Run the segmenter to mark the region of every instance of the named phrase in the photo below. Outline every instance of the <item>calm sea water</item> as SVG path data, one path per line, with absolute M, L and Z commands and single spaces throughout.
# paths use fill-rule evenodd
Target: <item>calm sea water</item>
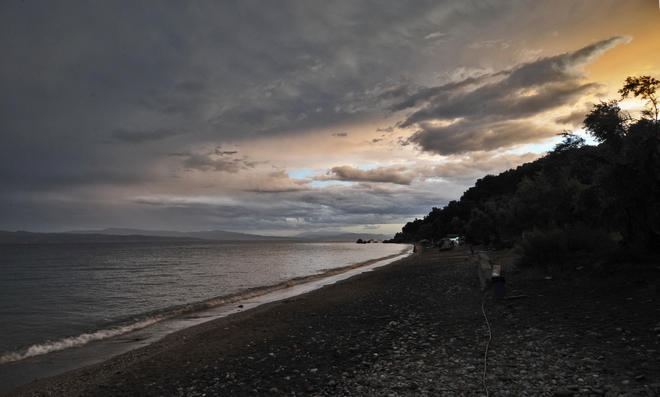
M 248 296 L 250 291 L 269 291 L 260 287 L 281 285 L 289 280 L 322 275 L 330 270 L 402 253 L 409 247 L 391 244 L 322 243 L 292 242 L 189 242 L 185 243 L 128 243 L 0 245 L 0 366 L 38 356 L 81 346 L 94 341 L 113 338 L 181 314 L 194 312 Z

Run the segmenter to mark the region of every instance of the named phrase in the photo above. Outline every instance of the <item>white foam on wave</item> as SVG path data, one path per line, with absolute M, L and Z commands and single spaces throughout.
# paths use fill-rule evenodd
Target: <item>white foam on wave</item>
M 71 348 L 83 346 L 91 342 L 112 338 L 134 331 L 142 329 L 157 323 L 180 315 L 259 297 L 273 292 L 316 281 L 332 276 L 341 278 L 341 274 L 348 276 L 354 270 L 378 263 L 388 263 L 412 251 L 404 248 L 401 253 L 340 268 L 335 268 L 320 274 L 289 280 L 279 284 L 255 288 L 232 295 L 211 299 L 207 301 L 184 305 L 167 310 L 146 314 L 144 318 L 136 320 L 132 323 L 110 327 L 93 332 L 67 337 L 54 341 L 48 341 L 17 349 L 0 353 L 0 365 Z
M 91 333 L 85 333 L 80 335 L 63 338 L 55 341 L 49 341 L 33 345 L 26 348 L 5 352 L 0 355 L 0 364 L 3 364 L 28 358 L 33 357 L 84 345 L 94 341 L 106 339 L 121 335 L 136 330 L 144 328 L 163 320 L 163 317 L 151 317 L 129 325 L 112 327 Z

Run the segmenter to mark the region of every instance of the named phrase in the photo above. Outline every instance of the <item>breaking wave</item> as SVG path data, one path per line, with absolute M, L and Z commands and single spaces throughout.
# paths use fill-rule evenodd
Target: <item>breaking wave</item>
M 399 253 L 347 266 L 330 269 L 318 274 L 293 279 L 274 285 L 254 288 L 235 294 L 214 298 L 206 301 L 184 305 L 162 310 L 146 313 L 141 317 L 132 319 L 103 329 L 68 337 L 53 341 L 48 341 L 0 353 L 0 365 L 71 348 L 83 346 L 91 342 L 112 338 L 147 327 L 156 323 L 178 316 L 254 298 L 271 292 L 331 276 L 364 266 L 366 266 L 400 256 L 408 250 L 403 250 Z

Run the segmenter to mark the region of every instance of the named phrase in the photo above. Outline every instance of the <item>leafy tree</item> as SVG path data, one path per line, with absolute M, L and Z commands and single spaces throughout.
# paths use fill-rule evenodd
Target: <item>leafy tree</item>
M 647 100 L 647 108 L 643 112 L 644 116 L 654 120 L 656 136 L 658 132 L 658 123 L 660 115 L 660 105 L 659 100 L 656 94 L 657 89 L 660 88 L 660 80 L 654 78 L 650 76 L 641 76 L 639 77 L 628 77 L 622 89 L 618 91 L 622 96 L 622 99 L 632 96 L 641 98 Z
M 470 218 L 466 226 L 466 230 L 468 234 L 469 240 L 485 244 L 489 244 L 493 238 L 492 230 L 493 232 L 494 226 L 492 220 L 485 212 L 475 207 L 472 211 Z
M 584 121 L 585 128 L 594 138 L 597 142 L 604 142 L 613 147 L 618 148 L 622 143 L 622 139 L 626 134 L 628 125 L 631 118 L 628 114 L 622 111 L 617 100 L 612 100 L 608 102 L 601 101 L 599 104 L 595 104 L 593 108 L 587 115 Z
M 624 236 L 624 244 L 658 249 L 660 245 L 660 210 L 657 198 L 660 194 L 660 157 L 658 151 L 658 126 L 659 106 L 656 94 L 660 81 L 649 76 L 628 77 L 623 87 L 619 92 L 623 99 L 632 96 L 647 99 L 647 108 L 643 113 L 645 118 L 634 122 L 628 114 L 621 111 L 617 101 L 603 102 L 595 106 L 585 119 L 585 127 L 598 141 L 603 143 L 604 150 L 595 153 L 594 158 L 602 163 L 596 185 L 602 190 L 603 194 L 614 199 L 609 201 L 609 209 L 612 213 L 612 218 L 617 220 L 619 230 Z
M 459 216 L 454 216 L 451 220 L 451 225 L 456 232 L 456 233 L 460 234 L 464 234 L 465 232 L 465 227 L 464 222 L 460 220 Z
M 551 153 L 559 153 L 577 149 L 585 145 L 585 139 L 569 131 L 565 131 L 556 135 L 564 137 L 563 141 L 556 145 Z

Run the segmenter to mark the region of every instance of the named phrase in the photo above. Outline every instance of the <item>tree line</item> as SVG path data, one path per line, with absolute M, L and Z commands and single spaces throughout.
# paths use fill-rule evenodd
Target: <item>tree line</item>
M 619 100 L 602 101 L 594 105 L 583 121 L 585 129 L 596 141 L 597 145 L 586 145 L 584 139 L 569 131 L 559 133 L 564 139 L 542 158 L 496 175 L 487 175 L 480 179 L 457 200 L 449 202 L 444 208 L 433 208 L 427 216 L 407 223 L 391 242 L 411 242 L 426 239 L 438 240 L 449 234 L 460 234 L 473 244 L 518 245 L 527 250 L 530 262 L 565 260 L 576 255 L 612 255 L 624 251 L 660 251 L 660 135 L 659 126 L 660 102 L 656 92 L 660 85 L 660 81 L 650 76 L 628 77 L 620 90 L 621 98 L 641 98 L 647 102 L 640 118 L 635 119 L 619 106 Z

